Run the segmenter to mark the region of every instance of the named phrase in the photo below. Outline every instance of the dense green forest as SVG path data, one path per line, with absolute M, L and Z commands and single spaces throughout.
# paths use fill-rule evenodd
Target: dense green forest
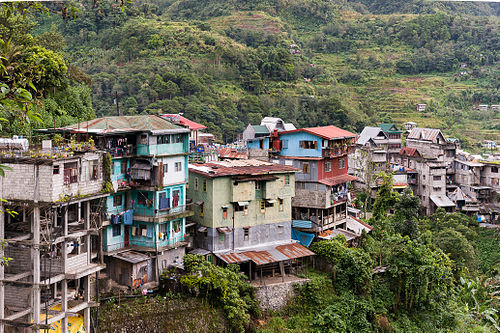
M 499 137 L 500 116 L 493 111 L 475 111 L 474 104 L 499 104 L 499 30 L 498 5 L 473 3 L 450 3 L 427 1 L 325 1 L 321 0 L 201 1 L 177 1 L 136 1 L 125 6 L 111 1 L 100 4 L 85 2 L 76 6 L 75 17 L 40 12 L 34 17 L 3 18 L 2 22 L 8 27 L 1 32 L 0 38 L 25 49 L 42 48 L 63 57 L 65 66 L 58 69 L 66 79 L 38 94 L 48 102 L 38 104 L 46 127 L 90 117 L 89 97 L 96 115 L 116 115 L 115 94 L 121 114 L 184 112 L 186 116 L 204 124 L 224 142 L 232 141 L 248 123 L 257 123 L 265 115 L 278 116 L 300 127 L 333 124 L 357 131 L 370 124 L 389 120 L 401 126 L 411 119 L 420 125 L 446 128 L 448 135 L 459 137 L 466 144 L 485 138 Z M 416 113 L 414 103 L 428 103 L 427 113 Z M 73 97 L 64 101 L 55 97 L 67 88 Z M 79 112 L 68 109 L 72 102 L 78 106 Z M 15 126 L 7 132 L 19 131 L 19 126 Z M 471 133 L 480 133 L 471 139 Z

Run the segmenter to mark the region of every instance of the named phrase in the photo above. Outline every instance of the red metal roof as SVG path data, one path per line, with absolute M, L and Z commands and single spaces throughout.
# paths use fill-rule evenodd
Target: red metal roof
M 280 135 L 285 134 L 303 131 L 326 139 L 343 138 L 355 138 L 357 135 L 351 132 L 342 129 L 332 125 L 328 126 L 318 127 L 307 128 L 303 128 L 289 131 L 284 131 L 279 133 Z
M 163 114 L 160 116 L 170 121 L 174 121 L 182 125 L 189 127 L 190 130 L 201 130 L 206 128 L 207 127 L 203 125 L 190 120 L 180 115 L 176 114 Z M 179 119 L 178 120 L 178 121 L 175 120 Z
M 189 165 L 189 172 L 197 173 L 212 178 L 224 176 L 249 175 L 261 175 L 265 174 L 288 173 L 300 171 L 301 170 L 290 166 L 272 163 L 264 161 L 249 159 L 251 160 L 233 160 L 217 161 L 200 164 L 193 164 Z
M 216 256 L 229 264 L 234 263 L 238 263 L 252 261 L 257 265 L 263 265 L 271 263 L 314 255 L 314 252 L 297 243 L 291 243 L 282 245 L 266 246 L 253 250 L 238 252 L 232 252 L 221 254 L 216 253 Z
M 324 159 L 321 157 L 311 157 L 291 156 L 287 156 L 279 155 L 279 158 L 282 159 L 299 160 L 319 160 L 317 161 Z
M 347 182 L 348 181 L 352 181 L 360 179 L 358 177 L 347 174 L 344 175 L 341 175 L 333 177 L 328 178 L 324 178 L 320 180 L 318 180 L 318 182 L 329 186 L 332 186 Z
M 400 155 L 409 156 L 417 157 L 421 156 L 417 149 L 416 148 L 404 147 L 402 147 L 399 153 Z

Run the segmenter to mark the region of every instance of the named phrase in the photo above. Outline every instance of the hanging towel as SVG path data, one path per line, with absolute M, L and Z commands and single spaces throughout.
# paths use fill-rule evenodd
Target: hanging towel
M 136 235 L 136 230 L 137 228 L 136 227 L 132 227 L 132 235 L 136 236 L 134 235 Z
M 160 232 L 158 235 L 159 235 L 159 239 L 163 240 L 163 233 Z
M 153 229 L 147 229 L 147 237 L 149 238 L 153 238 Z
M 147 237 L 148 231 L 147 229 L 142 229 L 142 236 Z
M 133 209 L 127 210 L 129 211 L 124 212 L 123 217 L 123 223 L 126 225 L 132 225 L 133 223 Z

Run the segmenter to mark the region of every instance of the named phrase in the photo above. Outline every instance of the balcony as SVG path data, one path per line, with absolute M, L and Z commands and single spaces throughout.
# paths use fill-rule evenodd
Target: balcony
M 347 154 L 347 147 L 341 147 L 335 148 L 331 147 L 327 147 L 327 148 L 322 149 L 322 157 L 325 158 L 329 158 L 333 157 L 340 156 Z
M 155 209 L 151 207 L 142 207 L 134 208 L 134 220 L 149 222 L 160 222 L 192 216 L 193 214 L 192 208 L 193 204 L 188 204 L 186 205 L 180 205 L 175 207 L 162 209 Z

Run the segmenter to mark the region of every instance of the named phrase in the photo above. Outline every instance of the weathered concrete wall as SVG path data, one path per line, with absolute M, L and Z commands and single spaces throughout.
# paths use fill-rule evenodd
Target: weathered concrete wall
M 301 280 L 289 281 L 263 286 L 258 286 L 256 292 L 256 298 L 259 303 L 259 307 L 264 311 L 271 311 L 269 310 L 277 311 L 283 309 L 287 304 L 295 295 L 294 285 L 299 284 L 303 284 L 310 281 L 309 279 L 305 279 Z

